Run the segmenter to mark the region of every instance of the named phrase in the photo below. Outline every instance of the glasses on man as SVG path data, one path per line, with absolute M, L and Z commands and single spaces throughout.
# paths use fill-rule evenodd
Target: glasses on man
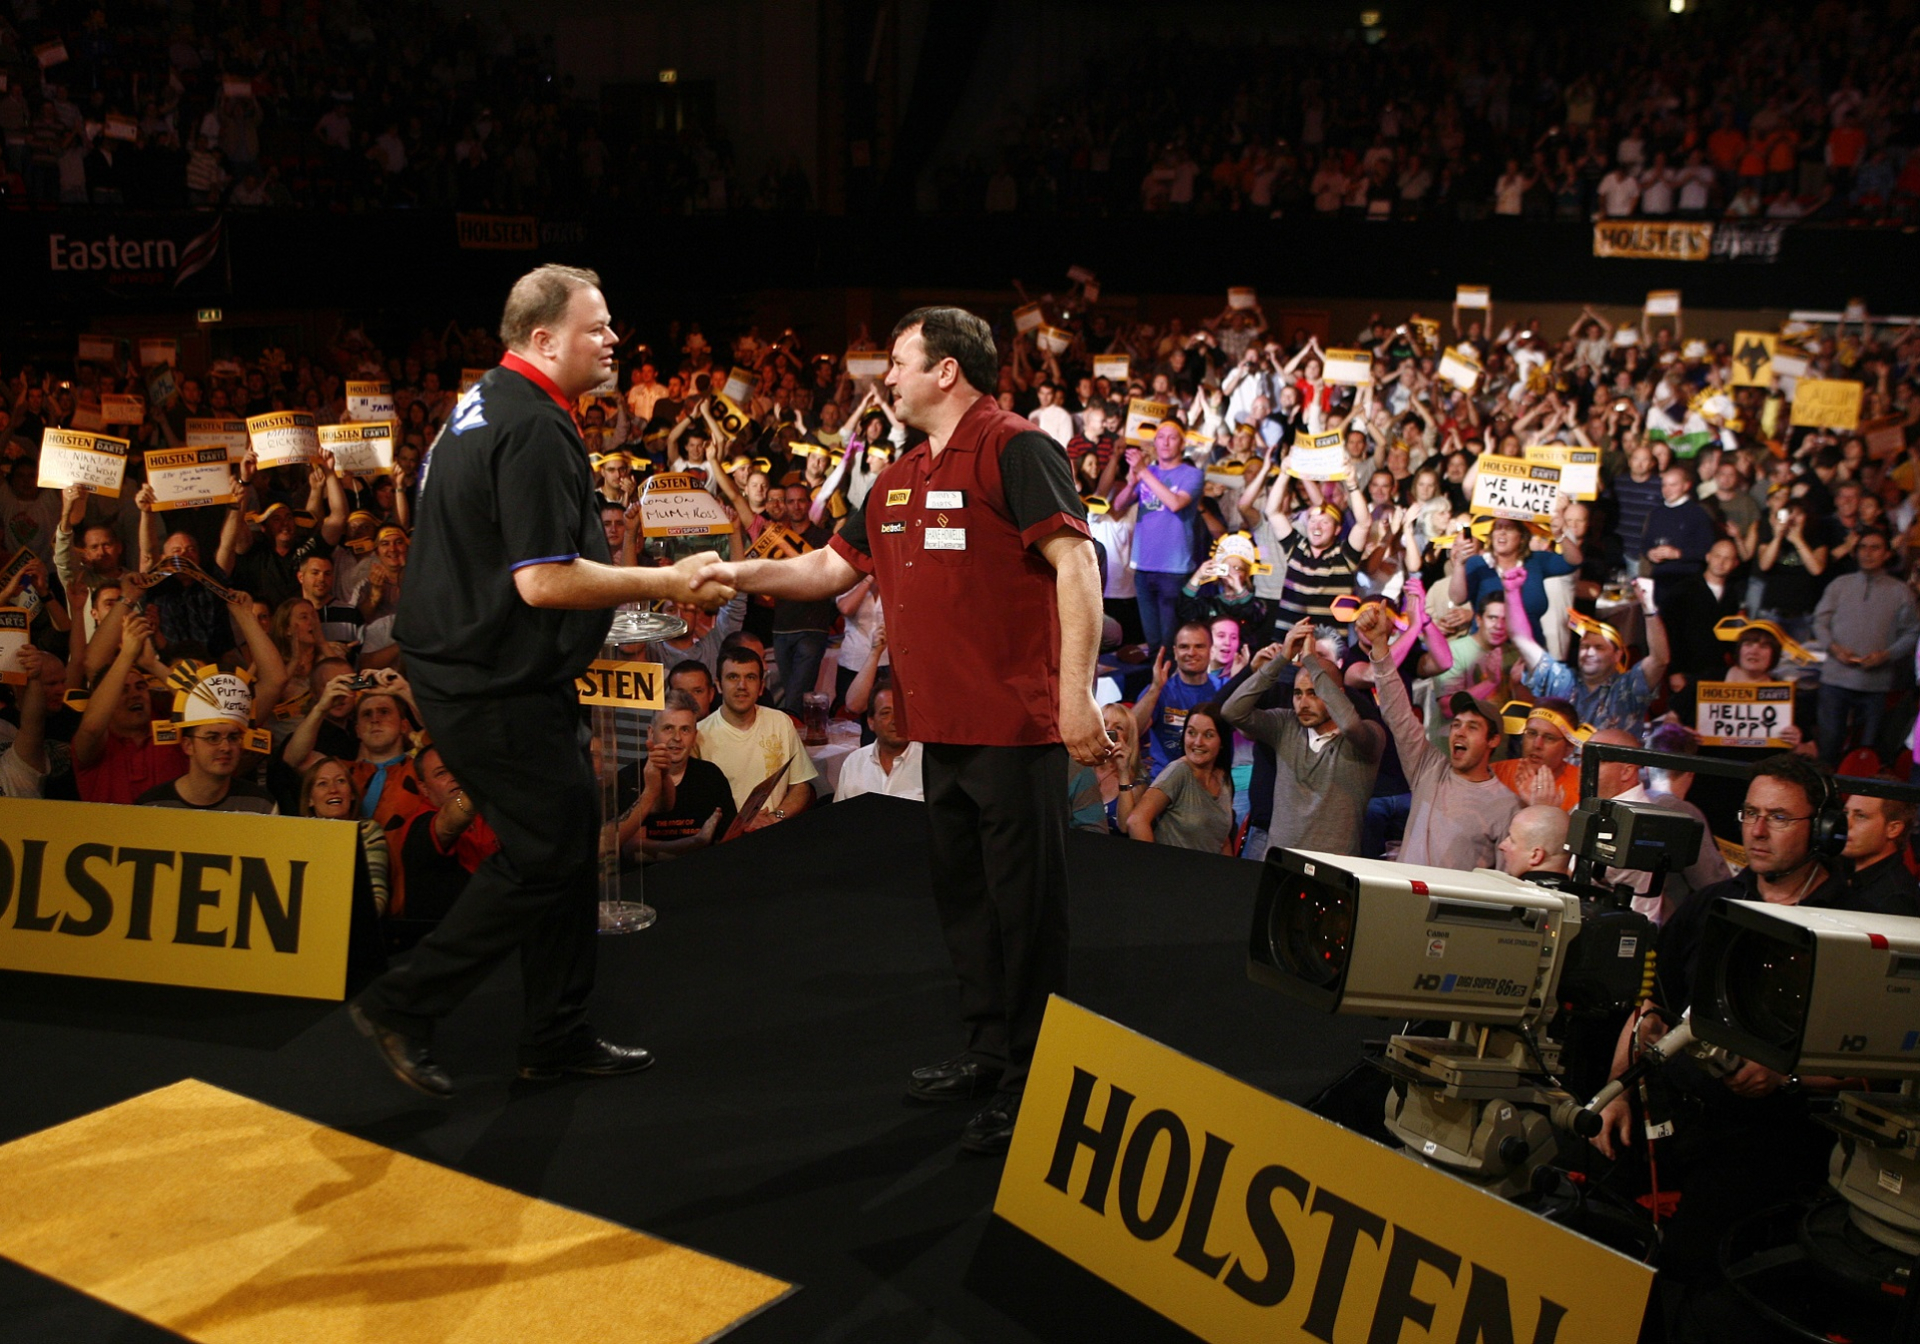
M 1779 810 L 1766 811 L 1754 808 L 1742 807 L 1736 811 L 1736 818 L 1743 824 L 1752 825 L 1760 829 L 1778 830 L 1799 822 L 1811 820 L 1811 815 L 1794 816 Z

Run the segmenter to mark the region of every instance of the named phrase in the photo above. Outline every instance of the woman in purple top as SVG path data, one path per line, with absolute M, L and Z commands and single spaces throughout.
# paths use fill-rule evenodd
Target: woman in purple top
M 1169 417 L 1159 424 L 1152 446 L 1152 462 L 1137 446 L 1125 449 L 1128 475 L 1115 500 L 1114 511 L 1118 516 L 1137 506 L 1139 510 L 1131 557 L 1148 656 L 1169 645 L 1177 623 L 1175 610 L 1182 586 L 1194 567 L 1193 525 L 1205 478 L 1201 469 L 1184 461 L 1185 430 L 1179 419 Z

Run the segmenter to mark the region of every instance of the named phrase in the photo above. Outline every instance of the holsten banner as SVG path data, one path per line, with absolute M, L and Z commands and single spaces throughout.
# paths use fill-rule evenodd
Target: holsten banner
M 344 996 L 348 931 L 358 832 L 351 822 L 36 800 L 15 800 L 0 809 L 0 968 L 338 1000 Z
M 1056 997 L 1050 1003 L 994 1209 L 1001 1217 L 1208 1341 L 1348 1341 L 1416 1339 L 1481 1344 L 1626 1344 L 1637 1339 L 1653 1270 Z

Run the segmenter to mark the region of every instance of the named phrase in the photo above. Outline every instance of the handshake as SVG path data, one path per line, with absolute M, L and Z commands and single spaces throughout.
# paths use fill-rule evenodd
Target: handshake
M 655 571 L 662 582 L 661 590 L 654 596 L 714 611 L 736 596 L 735 563 L 722 561 L 717 552 L 705 551 L 685 558 L 665 569 Z

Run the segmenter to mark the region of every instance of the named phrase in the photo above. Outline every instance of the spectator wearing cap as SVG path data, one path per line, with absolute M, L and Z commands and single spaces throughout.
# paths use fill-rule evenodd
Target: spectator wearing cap
M 1200 565 L 1183 588 L 1177 611 L 1183 623 L 1200 621 L 1212 627 L 1221 620 L 1232 620 L 1240 636 L 1236 647 L 1250 648 L 1267 641 L 1272 630 L 1269 603 L 1258 597 L 1252 586 L 1253 575 L 1268 571 L 1251 536 L 1244 532 L 1222 534 L 1216 542 L 1211 556 Z M 1237 669 L 1230 666 L 1223 669 L 1230 675 Z
M 1269 818 L 1254 818 L 1242 856 L 1258 861 L 1271 846 L 1347 854 L 1358 853 L 1363 822 L 1386 746 L 1385 728 L 1363 718 L 1349 697 L 1338 669 L 1315 649 L 1313 623 L 1304 620 L 1289 630 L 1283 643 L 1266 646 L 1253 656 L 1251 673 L 1226 700 L 1221 713 L 1230 725 L 1273 750 L 1277 764 Z M 1291 674 L 1292 709 L 1258 707 L 1262 698 L 1284 675 Z
M 253 695 L 243 674 L 219 671 L 211 665 L 193 669 L 183 663 L 175 669 L 176 684 L 185 685 L 177 696 L 173 717 L 187 769 L 183 774 L 147 789 L 134 800 L 137 805 L 270 815 L 279 810 L 270 793 L 237 776 L 247 752 L 246 741 L 253 713 Z
M 1507 732 L 1519 734 L 1521 755 L 1496 762 L 1492 772 L 1527 806 L 1550 805 L 1569 812 L 1579 804 L 1581 770 L 1572 757 L 1587 734 L 1576 718 L 1572 703 L 1562 699 L 1548 699 L 1531 706 L 1510 702 L 1502 712 Z
M 1562 661 L 1553 658 L 1536 642 L 1522 603 L 1509 601 L 1510 636 L 1528 667 L 1522 683 L 1534 696 L 1572 701 L 1578 722 L 1600 728 L 1642 729 L 1656 687 L 1664 675 L 1669 658 L 1665 628 L 1650 590 L 1641 590 L 1649 653 L 1629 668 L 1626 642 L 1615 627 L 1574 612 L 1570 619 L 1579 640 L 1576 655 L 1578 673 Z M 1518 591 L 1519 576 L 1510 573 L 1507 577 L 1510 596 Z
M 1909 801 L 1857 794 L 1846 797 L 1847 839 L 1842 853 L 1848 865 L 1847 879 L 1853 908 L 1891 915 L 1920 916 L 1920 889 L 1903 858 L 1912 834 L 1917 805 Z
M 1124 450 L 1128 473 L 1112 504 L 1112 512 L 1120 517 L 1137 510 L 1132 557 L 1144 638 L 1150 654 L 1168 647 L 1173 642 L 1179 593 L 1194 564 L 1194 522 L 1204 483 L 1203 471 L 1184 460 L 1184 429 L 1179 420 L 1168 418 L 1157 427 L 1150 456 L 1133 445 Z
M 374 535 L 374 558 L 364 578 L 348 599 L 358 609 L 365 624 L 371 625 L 378 620 L 391 617 L 397 609 L 410 549 L 410 540 L 406 529 L 390 524 L 380 526 Z
M 1450 703 L 1453 719 L 1444 751 L 1430 744 L 1410 701 L 1406 686 L 1393 666 L 1391 618 L 1384 607 L 1374 603 L 1361 610 L 1354 627 L 1368 647 L 1378 700 L 1412 790 L 1412 802 L 1398 859 L 1402 862 L 1468 870 L 1495 865 L 1498 849 L 1520 804 L 1513 792 L 1492 775 L 1491 760 L 1503 742 L 1503 718 L 1498 708 L 1463 691 L 1454 693 Z
M 1913 654 L 1920 637 L 1920 618 L 1916 618 L 1913 594 L 1907 585 L 1884 571 L 1892 551 L 1884 530 L 1863 531 L 1853 549 L 1857 570 L 1832 580 L 1813 614 L 1815 639 L 1826 646 L 1827 657 L 1821 668 L 1818 717 L 1818 744 L 1822 759 L 1838 762 L 1855 731 L 1861 746 L 1877 748 L 1886 695 L 1892 689 L 1895 669 Z

